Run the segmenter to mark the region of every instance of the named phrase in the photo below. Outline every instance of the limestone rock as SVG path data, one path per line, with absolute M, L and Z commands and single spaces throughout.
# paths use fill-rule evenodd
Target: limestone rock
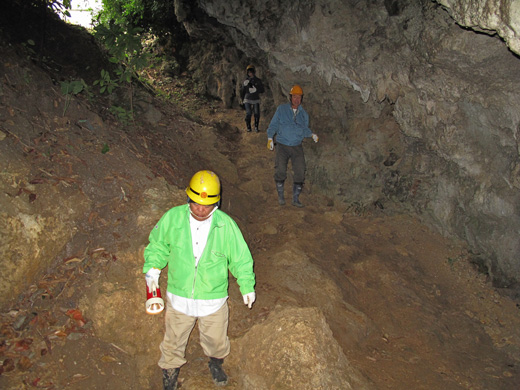
M 320 136 L 319 144 L 306 143 L 307 179 L 337 203 L 352 205 L 362 211 L 376 208 L 415 214 L 440 231 L 467 241 L 498 286 L 511 286 L 520 279 L 520 239 L 511 233 L 520 230 L 518 190 L 518 141 L 520 93 L 520 62 L 509 49 L 518 52 L 519 1 L 416 1 L 382 0 L 368 2 L 352 1 L 274 1 L 244 5 L 239 1 L 198 1 L 176 0 L 176 9 L 183 10 L 182 21 L 190 34 L 200 39 L 202 31 L 212 39 L 208 49 L 217 49 L 216 37 L 229 46 L 230 42 L 249 58 L 221 49 L 214 55 L 203 49 L 204 56 L 231 64 L 254 60 L 258 67 L 266 70 L 264 80 L 268 90 L 264 97 L 264 116 L 270 118 L 278 104 L 286 101 L 289 89 L 296 82 L 303 87 L 305 98 L 303 104 L 310 116 L 312 130 Z M 222 85 L 235 77 L 240 66 L 220 67 L 212 61 Z M 508 46 L 494 35 L 494 31 L 504 38 Z M 476 33 L 459 25 L 488 33 Z M 215 86 L 213 94 L 220 97 Z
M 464 0 L 436 0 L 441 4 L 446 7 L 451 16 L 461 25 L 482 32 L 492 35 L 496 33 L 505 40 L 510 49 L 517 54 L 520 54 L 520 2 L 515 0 L 511 1 L 501 0 L 474 0 L 470 1 Z

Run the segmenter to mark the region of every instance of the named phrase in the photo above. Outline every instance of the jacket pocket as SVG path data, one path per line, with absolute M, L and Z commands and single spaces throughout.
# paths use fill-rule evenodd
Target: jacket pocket
M 204 269 L 199 269 L 200 282 L 205 286 L 204 289 L 208 292 L 227 291 L 228 277 L 228 261 L 225 254 L 214 250 L 213 249 L 200 265 Z

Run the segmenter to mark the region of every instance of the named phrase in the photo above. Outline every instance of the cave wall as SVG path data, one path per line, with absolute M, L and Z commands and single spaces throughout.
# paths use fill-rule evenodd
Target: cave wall
M 487 34 L 498 34 L 506 43 L 509 48 L 516 54 L 520 54 L 520 2 L 513 0 L 437 0 L 438 3 L 442 4 L 453 18 L 462 26 L 470 28 L 476 31 L 481 31 Z
M 389 211 L 412 212 L 444 233 L 467 241 L 477 262 L 484 266 L 498 286 L 511 286 L 520 280 L 519 199 L 519 150 L 517 137 L 520 119 L 520 59 L 510 50 L 516 50 L 514 34 L 518 20 L 513 2 L 478 2 L 387 0 L 364 1 L 314 0 L 247 2 L 236 0 L 175 0 L 175 9 L 179 19 L 194 39 L 205 40 L 212 36 L 213 45 L 233 46 L 237 51 L 211 77 L 221 80 L 221 84 L 241 79 L 242 66 L 249 61 L 259 64 L 269 91 L 262 100 L 268 119 L 277 105 L 286 100 L 288 91 L 295 82 L 303 86 L 305 96 L 304 105 L 311 118 L 311 128 L 320 135 L 320 144 L 305 144 L 308 165 L 307 190 L 327 193 L 333 201 L 355 206 L 360 211 L 375 207 Z M 222 99 L 232 106 L 233 96 Z M 463 11 L 471 9 L 471 18 Z M 215 88 L 213 94 L 222 98 Z

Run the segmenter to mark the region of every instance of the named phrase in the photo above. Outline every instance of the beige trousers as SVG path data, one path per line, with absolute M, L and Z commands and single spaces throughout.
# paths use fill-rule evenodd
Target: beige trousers
M 167 299 L 167 305 L 165 319 L 166 330 L 164 338 L 160 346 L 161 353 L 161 357 L 158 364 L 162 369 L 176 368 L 180 367 L 186 363 L 185 352 L 189 337 L 197 321 L 200 335 L 200 343 L 206 356 L 218 358 L 225 358 L 230 352 L 230 343 L 227 334 L 229 318 L 229 310 L 227 301 L 216 313 L 203 317 L 195 317 L 189 316 L 175 310 Z

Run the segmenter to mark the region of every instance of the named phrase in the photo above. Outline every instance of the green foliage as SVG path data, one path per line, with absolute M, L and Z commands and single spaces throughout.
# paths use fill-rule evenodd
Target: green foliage
M 63 95 L 69 95 L 71 94 L 76 95 L 83 91 L 85 84 L 86 83 L 82 80 L 75 80 L 71 81 L 63 81 L 60 83 L 61 87 L 61 91 Z
M 60 82 L 61 90 L 62 94 L 66 96 L 65 100 L 65 104 L 64 108 L 63 115 L 65 115 L 67 109 L 70 104 L 72 94 L 73 95 L 77 95 L 86 90 L 89 94 L 89 99 L 91 96 L 88 86 L 83 79 L 80 80 L 64 81 Z
M 146 31 L 159 35 L 163 35 L 174 32 L 180 25 L 176 19 L 173 1 L 155 0 L 103 0 L 103 9 L 98 16 L 98 20 L 100 24 L 108 25 L 112 23 L 123 26 L 137 26 L 142 28 Z
M 122 107 L 116 106 L 114 105 L 109 108 L 109 111 L 118 118 L 119 121 L 125 125 L 128 125 L 133 119 L 133 112 L 127 110 Z
M 69 12 L 71 8 L 71 0 L 45 0 L 45 3 L 47 7 L 48 8 L 53 12 L 59 15 L 61 14 L 61 15 L 69 17 L 71 16 Z M 33 5 L 37 5 L 41 4 L 41 0 L 40 1 L 36 0 L 32 0 Z
M 99 20 L 100 24 L 115 24 L 123 26 L 132 25 L 137 25 L 136 21 L 143 17 L 142 16 L 144 11 L 144 5 L 142 0 L 103 0 L 103 9 L 99 15 Z
M 107 48 L 109 55 L 109 61 L 116 65 L 112 74 L 109 70 L 101 69 L 101 79 L 95 81 L 94 85 L 100 85 L 100 93 L 107 93 L 112 94 L 116 88 L 127 86 L 130 104 L 130 114 L 120 107 L 114 106 L 114 114 L 122 121 L 127 121 L 133 117 L 132 97 L 133 93 L 133 80 L 138 77 L 138 72 L 148 66 L 149 62 L 149 54 L 144 52 L 141 39 L 143 30 L 138 27 L 128 28 L 125 26 L 112 23 L 106 25 L 97 25 L 94 30 L 94 36 Z
M 97 25 L 94 31 L 94 36 L 105 45 L 108 50 L 111 57 L 116 62 L 124 61 L 129 57 L 141 55 L 142 51 L 141 36 L 143 29 L 139 27 L 128 27 L 125 25 L 111 23 L 107 25 L 103 24 Z
M 116 87 L 119 87 L 119 83 L 118 80 L 112 79 L 109 72 L 103 69 L 101 71 L 101 79 L 95 80 L 93 84 L 95 85 L 99 85 L 100 87 L 100 93 L 104 93 L 105 91 L 111 94 Z
M 100 84 L 102 93 L 106 91 L 110 93 L 117 87 L 121 86 L 124 83 L 131 83 L 135 75 L 149 64 L 149 55 L 143 51 L 141 40 L 142 29 L 137 27 L 129 28 L 114 24 L 107 25 L 97 25 L 94 31 L 94 35 L 107 49 L 110 57 L 109 62 L 116 64 L 115 75 L 118 77 L 114 80 L 107 70 L 101 70 L 101 79 L 96 81 L 95 85 Z

